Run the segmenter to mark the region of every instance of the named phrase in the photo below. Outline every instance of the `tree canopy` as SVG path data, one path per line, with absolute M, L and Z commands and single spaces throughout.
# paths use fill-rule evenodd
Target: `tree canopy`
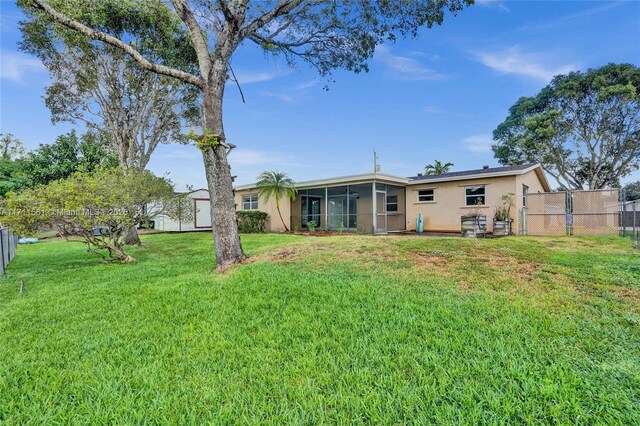
M 11 133 L 3 134 L 0 133 L 0 160 L 15 160 L 23 155 L 25 151 L 22 142 Z
M 83 134 L 79 139 L 76 132 L 73 130 L 66 134 L 59 136 L 53 144 L 41 144 L 39 148 L 27 155 L 24 160 L 23 167 L 24 172 L 28 178 L 27 182 L 29 186 L 44 185 L 56 180 L 67 178 L 77 171 L 91 172 L 101 166 L 114 167 L 118 165 L 117 159 L 105 148 L 106 142 L 100 139 L 100 135 L 90 132 Z
M 187 141 L 182 131 L 183 124 L 194 124 L 199 117 L 198 91 L 183 82 L 145 70 L 132 58 L 120 49 L 109 45 L 89 43 L 86 38 L 68 37 L 65 32 L 55 31 L 49 26 L 41 25 L 39 21 L 22 22 L 23 40 L 20 45 L 21 49 L 40 58 L 50 73 L 53 83 L 46 88 L 45 104 L 51 110 L 52 122 L 66 121 L 73 123 L 80 121 L 93 131 L 107 133 L 121 165 L 127 169 L 133 168 L 144 169 L 156 147 L 162 143 L 178 142 L 183 143 Z M 149 56 L 157 59 L 157 55 L 147 49 Z
M 501 164 L 509 165 L 540 162 L 544 170 L 557 180 L 563 189 L 594 189 L 618 186 L 619 180 L 640 167 L 640 68 L 631 64 L 609 64 L 600 68 L 556 76 L 550 84 L 533 97 L 522 97 L 510 108 L 508 118 L 494 130 L 493 136 L 496 143 L 493 147 L 494 154 Z
M 636 181 L 634 182 L 630 182 L 623 186 L 623 188 L 625 192 L 625 201 L 631 201 L 640 200 L 640 181 Z

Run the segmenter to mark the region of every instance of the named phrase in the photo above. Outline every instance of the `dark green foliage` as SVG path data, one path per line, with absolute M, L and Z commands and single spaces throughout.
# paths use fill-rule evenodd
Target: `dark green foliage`
M 266 212 L 255 210 L 245 210 L 236 212 L 238 224 L 238 229 L 240 233 L 264 233 L 268 216 Z
M 493 132 L 496 143 L 493 147 L 494 154 L 501 164 L 515 164 L 538 163 L 566 189 L 593 189 L 619 186 L 619 180 L 640 166 L 640 68 L 631 64 L 610 64 L 599 68 L 556 76 L 550 84 L 533 97 L 522 97 L 509 109 L 509 116 Z
M 26 185 L 29 180 L 24 171 L 24 160 L 13 160 L 15 161 L 0 159 L 0 197 L 4 196 L 11 191 L 18 191 Z
M 76 133 L 73 129 L 70 133 L 59 136 L 53 144 L 42 145 L 35 151 L 28 154 L 24 162 L 24 172 L 28 178 L 28 186 L 44 185 L 56 180 L 67 178 L 77 171 L 91 172 L 101 166 L 112 167 L 119 165 L 117 161 L 104 147 L 105 143 L 96 134 L 89 132 L 78 138 Z
M 640 200 L 640 181 L 635 181 L 637 182 L 631 182 L 625 185 L 623 188 L 625 192 L 625 197 L 626 201 L 631 201 Z

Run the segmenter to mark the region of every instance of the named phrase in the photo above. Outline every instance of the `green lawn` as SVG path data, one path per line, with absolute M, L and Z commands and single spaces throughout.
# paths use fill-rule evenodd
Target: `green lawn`
M 251 260 L 221 276 L 215 274 L 211 237 L 207 234 L 157 235 L 144 236 L 145 247 L 131 250 L 137 262 L 125 265 L 102 265 L 78 244 L 53 241 L 20 248 L 5 277 L 0 278 L 0 424 L 312 424 L 640 424 L 640 251 L 632 250 L 629 240 L 613 238 L 544 238 L 514 237 L 495 240 L 352 236 L 323 238 L 277 235 L 246 235 L 242 240 Z M 18 294 L 20 279 L 26 283 L 25 295 Z

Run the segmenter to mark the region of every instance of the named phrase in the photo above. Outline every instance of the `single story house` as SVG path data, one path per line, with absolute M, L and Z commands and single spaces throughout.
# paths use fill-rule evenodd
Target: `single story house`
M 199 189 L 184 193 L 179 193 L 175 195 L 185 195 L 191 199 L 193 203 L 193 209 L 185 210 L 183 217 L 171 218 L 164 214 L 159 214 L 153 218 L 154 224 L 154 229 L 170 232 L 199 231 L 202 230 L 212 230 L 210 206 L 210 197 L 208 189 Z M 154 209 L 151 205 L 150 209 Z
M 502 205 L 502 196 L 512 192 L 515 196 L 511 212 L 514 233 L 520 228 L 520 210 L 525 206 L 528 193 L 552 191 L 540 164 L 490 168 L 486 166 L 480 169 L 446 173 L 437 175 L 402 177 L 379 173 L 364 174 L 323 179 L 296 183 L 298 195 L 294 201 L 282 199 L 280 203 L 280 210 L 288 228 L 295 231 L 306 229 L 309 222 L 314 221 L 318 229 L 342 229 L 346 232 L 356 232 L 374 234 L 415 230 L 418 215 L 423 214 L 424 231 L 439 232 L 460 232 L 460 217 L 475 211 L 487 216 L 488 232 L 493 232 L 492 222 L 495 208 Z M 285 231 L 277 211 L 274 199 L 265 199 L 259 196 L 255 184 L 235 187 L 236 210 L 260 210 L 269 213 L 268 232 Z

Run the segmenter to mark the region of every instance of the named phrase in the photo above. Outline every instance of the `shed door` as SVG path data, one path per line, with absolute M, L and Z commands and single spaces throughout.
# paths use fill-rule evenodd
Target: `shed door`
M 195 221 L 194 228 L 209 228 L 213 225 L 211 223 L 210 200 L 208 199 L 194 199 L 195 207 Z

